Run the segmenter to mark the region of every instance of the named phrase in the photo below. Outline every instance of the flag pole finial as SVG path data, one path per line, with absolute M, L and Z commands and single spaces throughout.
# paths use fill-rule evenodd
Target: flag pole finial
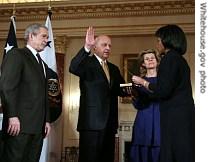
M 51 20 L 52 11 L 51 2 L 51 0 L 50 0 L 48 6 L 48 14 Z
M 48 6 L 48 12 L 51 12 L 51 0 L 50 0 Z
M 13 3 L 13 4 L 13 15 L 14 17 L 16 12 L 15 3 Z

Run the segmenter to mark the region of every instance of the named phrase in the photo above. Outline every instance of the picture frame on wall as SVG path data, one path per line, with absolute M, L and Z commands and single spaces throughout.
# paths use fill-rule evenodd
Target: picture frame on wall
M 122 60 L 121 58 L 122 66 L 121 64 L 124 79 L 126 83 L 131 83 L 132 81 L 131 79 L 133 75 L 139 75 L 139 67 L 138 58 L 138 54 L 122 54 Z M 121 99 L 121 103 L 131 103 L 131 97 L 122 97 Z

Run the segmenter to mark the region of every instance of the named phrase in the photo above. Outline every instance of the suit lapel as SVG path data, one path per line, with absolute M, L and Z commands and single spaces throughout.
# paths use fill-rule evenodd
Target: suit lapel
M 104 71 L 100 63 L 96 57 L 95 55 L 91 56 L 93 57 L 94 61 L 100 72 L 103 76 L 104 78 L 107 82 L 109 84 L 108 80 Z
M 24 52 L 25 56 L 29 59 L 32 64 L 32 66 L 34 66 L 37 71 L 40 75 L 39 75 L 43 81 L 44 79 L 45 81 L 45 77 L 43 73 L 40 69 L 39 64 L 35 57 L 30 50 L 26 47 L 22 49 L 26 52 Z M 46 67 L 45 70 L 46 72 Z
M 111 64 L 107 61 L 108 69 L 109 69 L 110 81 L 110 88 L 113 84 L 113 79 L 112 68 Z

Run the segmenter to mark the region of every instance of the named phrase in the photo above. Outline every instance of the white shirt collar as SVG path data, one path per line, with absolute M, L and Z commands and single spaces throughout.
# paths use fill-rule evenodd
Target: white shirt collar
M 36 54 L 38 53 L 34 48 L 27 44 L 26 46 L 32 53 L 35 57 L 37 60 Z
M 102 63 L 103 60 L 98 56 L 95 54 L 94 54 L 101 65 Z M 107 62 L 106 60 L 103 61 Z
M 26 46 L 32 53 L 38 62 L 39 64 L 39 61 L 36 55 L 38 52 L 33 48 L 31 46 L 27 44 Z M 44 70 L 45 77 L 46 75 L 45 67 L 42 61 L 42 65 Z

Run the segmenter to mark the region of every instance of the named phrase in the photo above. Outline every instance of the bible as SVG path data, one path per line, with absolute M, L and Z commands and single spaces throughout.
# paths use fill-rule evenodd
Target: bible
M 134 84 L 130 83 L 123 83 L 125 84 L 120 84 L 120 88 L 122 88 L 122 89 L 127 96 L 131 96 L 132 92 L 131 94 L 132 90 L 132 85 Z
M 125 84 L 120 84 L 120 87 L 132 87 L 133 84 L 131 83 L 123 83 Z

